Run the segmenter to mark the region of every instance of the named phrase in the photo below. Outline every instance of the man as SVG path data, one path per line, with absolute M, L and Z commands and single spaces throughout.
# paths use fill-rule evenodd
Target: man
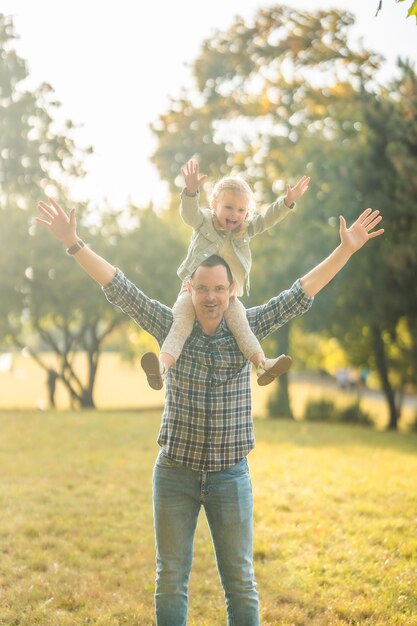
M 210 257 L 197 268 L 188 285 L 196 313 L 196 323 L 179 359 L 166 377 L 166 402 L 158 441 L 161 449 L 154 468 L 153 491 L 157 570 L 155 602 L 157 626 L 184 626 L 187 620 L 188 582 L 192 561 L 193 539 L 200 507 L 204 506 L 214 545 L 219 572 L 225 592 L 229 626 L 259 626 L 259 605 L 254 576 L 252 553 L 252 530 L 253 505 L 250 479 L 246 456 L 254 446 L 250 393 L 250 364 L 240 352 L 223 319 L 234 287 L 230 270 L 221 257 Z M 46 219 L 37 218 L 38 222 L 49 228 L 88 274 L 101 285 L 109 301 L 120 307 L 161 344 L 166 336 L 172 322 L 172 312 L 168 307 L 147 297 L 117 269 L 84 245 L 77 235 L 74 209 L 69 216 L 51 199 L 49 204 L 41 202 L 38 207 Z M 370 239 L 383 233 L 383 229 L 373 230 L 382 218 L 377 212 L 367 208 L 348 230 L 343 216 L 340 220 L 341 243 L 325 260 L 268 303 L 248 310 L 248 320 L 257 338 L 262 339 L 295 316 L 303 314 L 311 305 L 314 297 L 340 270 L 354 253 Z

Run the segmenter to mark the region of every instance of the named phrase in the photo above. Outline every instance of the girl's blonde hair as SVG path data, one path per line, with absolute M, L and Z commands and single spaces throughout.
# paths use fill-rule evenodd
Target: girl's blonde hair
M 248 199 L 248 213 L 245 220 L 251 219 L 256 205 L 255 198 L 252 190 L 246 181 L 240 176 L 226 176 L 217 181 L 212 190 L 210 197 L 210 207 L 212 208 L 213 204 L 221 193 L 225 191 L 230 191 L 246 195 Z

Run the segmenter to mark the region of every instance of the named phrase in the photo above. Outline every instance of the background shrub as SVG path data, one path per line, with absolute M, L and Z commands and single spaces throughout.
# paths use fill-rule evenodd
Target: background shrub
M 306 403 L 304 414 L 304 420 L 313 421 L 329 421 L 353 424 L 369 425 L 373 424 L 373 420 L 369 414 L 361 408 L 359 403 L 357 402 L 343 408 L 338 408 L 333 401 L 324 398 L 317 400 L 311 400 Z
M 344 423 L 356 424 L 367 425 L 372 425 L 373 421 L 370 415 L 360 407 L 359 403 L 356 402 L 342 409 L 337 409 L 336 419 Z
M 332 401 L 325 399 L 321 399 L 317 400 L 311 400 L 306 403 L 304 413 L 304 419 L 310 421 L 329 421 L 333 419 L 337 410 L 336 406 Z

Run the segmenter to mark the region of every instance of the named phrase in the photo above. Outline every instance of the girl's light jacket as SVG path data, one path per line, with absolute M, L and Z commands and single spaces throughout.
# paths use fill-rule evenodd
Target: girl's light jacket
M 186 257 L 176 272 L 182 281 L 187 281 L 202 262 L 212 255 L 218 254 L 225 241 L 229 237 L 234 250 L 245 271 L 245 287 L 248 295 L 250 286 L 249 276 L 252 262 L 250 243 L 251 238 L 270 228 L 285 218 L 294 207 L 294 202 L 289 209 L 284 201 L 284 197 L 279 198 L 262 213 L 255 213 L 251 220 L 237 233 L 225 232 L 216 229 L 213 223 L 211 209 L 199 207 L 198 193 L 194 196 L 188 196 L 183 189 L 181 196 L 180 214 L 184 222 L 193 228 L 192 237 Z

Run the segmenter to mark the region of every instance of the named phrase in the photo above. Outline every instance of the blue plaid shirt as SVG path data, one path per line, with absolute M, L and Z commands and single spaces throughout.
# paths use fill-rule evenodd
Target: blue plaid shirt
M 251 364 L 240 351 L 233 336 L 223 320 L 213 336 L 206 335 L 197 321 L 174 367 L 169 370 L 166 379 L 165 406 L 158 441 L 166 454 L 174 461 L 198 471 L 219 471 L 232 466 L 246 456 L 255 445 L 251 409 L 250 370 Z M 114 278 L 103 290 L 108 300 L 119 307 L 162 345 L 173 321 L 172 310 L 159 302 L 149 298 L 127 279 L 118 269 Z M 313 298 L 308 297 L 297 280 L 292 287 L 273 298 L 266 304 L 248 309 L 247 316 L 253 332 L 261 340 L 293 318 L 306 312 L 312 304 Z

